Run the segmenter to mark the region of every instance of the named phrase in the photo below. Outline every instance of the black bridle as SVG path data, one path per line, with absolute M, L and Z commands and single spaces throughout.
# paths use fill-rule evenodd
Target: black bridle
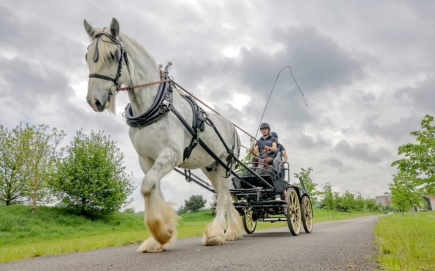
M 119 80 L 122 74 L 122 65 L 124 60 L 128 70 L 130 76 L 129 60 L 128 62 L 127 52 L 124 47 L 121 41 L 121 38 L 117 39 L 117 38 L 107 33 L 105 33 L 103 28 L 103 32 L 98 33 L 94 37 L 96 45 L 95 51 L 92 59 L 94 63 L 97 62 L 99 58 L 99 54 L 98 45 L 100 39 L 105 42 L 110 42 L 118 47 L 117 54 L 117 59 L 118 65 L 117 72 L 115 78 L 110 77 L 105 75 L 93 73 L 94 74 L 89 74 L 89 78 L 97 78 L 105 80 L 112 81 L 116 88 L 117 93 L 120 87 Z M 103 36 L 108 37 L 111 41 L 106 41 L 102 39 Z M 109 94 L 113 94 L 112 93 L 109 89 Z M 131 76 L 130 79 L 130 85 L 132 85 L 131 82 Z M 86 61 L 87 59 L 87 53 L 86 55 Z

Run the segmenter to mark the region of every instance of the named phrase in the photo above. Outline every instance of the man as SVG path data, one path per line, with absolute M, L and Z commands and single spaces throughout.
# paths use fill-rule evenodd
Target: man
M 277 143 L 277 152 L 280 152 L 282 154 L 283 158 L 282 163 L 287 162 L 288 158 L 286 151 L 284 146 L 278 142 L 278 136 L 276 132 L 272 132 L 271 135 L 272 136 L 276 139 Z
M 263 135 L 256 143 L 255 147 L 250 147 L 250 151 L 254 156 L 252 160 L 255 163 L 253 167 L 264 168 L 264 165 L 272 164 L 273 160 L 276 156 L 277 146 L 277 142 L 275 138 L 270 135 L 270 125 L 267 123 L 262 123 L 260 126 L 260 131 Z M 266 154 L 267 151 L 267 156 Z
M 277 145 L 277 153 L 279 153 L 279 151 L 282 155 L 282 159 L 281 163 L 287 162 L 288 158 L 286 151 L 284 146 L 278 142 L 278 136 L 276 132 L 272 132 L 271 134 L 276 140 L 278 144 Z M 283 167 L 282 167 L 279 175 L 280 177 L 280 178 L 284 179 L 285 177 L 285 171 Z

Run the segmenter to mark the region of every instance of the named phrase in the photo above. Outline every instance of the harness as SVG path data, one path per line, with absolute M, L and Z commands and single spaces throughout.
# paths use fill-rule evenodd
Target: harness
M 113 44 L 117 45 L 117 54 L 116 52 L 118 65 L 117 72 L 115 78 L 112 78 L 108 76 L 94 73 L 93 74 L 89 74 L 89 78 L 97 78 L 105 80 L 112 81 L 116 88 L 116 93 L 120 88 L 119 79 L 122 74 L 122 64 L 124 60 L 128 70 L 130 76 L 130 70 L 127 52 L 124 48 L 120 36 L 119 40 L 110 34 L 106 33 L 104 28 L 103 31 L 95 35 L 94 39 L 96 39 L 96 48 L 92 59 L 94 63 L 97 62 L 99 58 L 99 53 L 98 46 L 99 42 L 103 36 L 107 37 L 111 40 L 103 42 L 109 42 Z M 109 95 L 113 94 L 110 90 Z M 87 55 L 86 53 L 85 59 L 87 59 Z M 131 80 L 129 85 L 132 85 Z
M 222 166 L 226 169 L 226 177 L 230 177 L 231 173 L 235 174 L 231 169 L 234 163 L 238 161 L 233 152 L 235 147 L 236 136 L 235 135 L 231 150 L 227 145 L 213 123 L 208 117 L 206 113 L 196 102 L 191 96 L 180 94 L 188 103 L 192 107 L 193 119 L 191 126 L 186 121 L 173 106 L 173 82 L 169 75 L 169 71 L 170 63 L 166 66 L 164 72 L 161 71 L 161 81 L 136 86 L 132 86 L 131 77 L 129 75 L 130 81 L 130 87 L 120 88 L 119 80 L 122 74 L 123 59 L 130 75 L 130 71 L 128 57 L 120 38 L 119 40 L 108 33 L 105 33 L 103 28 L 103 31 L 95 35 L 96 43 L 96 48 L 92 60 L 97 63 L 99 56 L 98 44 L 103 36 L 108 37 L 110 41 L 102 41 L 112 43 L 118 47 L 117 54 L 118 69 L 115 78 L 99 74 L 89 74 L 89 78 L 97 78 L 114 82 L 116 89 L 116 93 L 121 90 L 127 90 L 139 87 L 147 86 L 159 83 L 158 92 L 154 101 L 150 108 L 145 112 L 138 116 L 133 116 L 131 105 L 127 104 L 124 114 L 127 124 L 131 127 L 139 128 L 144 127 L 160 119 L 171 110 L 192 136 L 191 142 L 185 149 L 183 153 L 183 161 L 189 158 L 194 148 L 200 144 L 207 153 Z M 200 133 L 204 131 L 205 127 L 205 123 L 214 129 L 220 140 L 223 144 L 227 151 L 228 155 L 226 159 L 227 164 L 224 164 L 208 147 L 199 137 Z M 109 95 L 113 94 L 109 89 Z

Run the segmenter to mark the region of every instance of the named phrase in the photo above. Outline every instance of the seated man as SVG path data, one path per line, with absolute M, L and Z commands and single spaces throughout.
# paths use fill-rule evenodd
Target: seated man
M 286 151 L 284 146 L 278 142 L 278 137 L 277 133 L 273 132 L 270 134 L 276 139 L 277 143 L 277 153 L 281 153 L 282 155 L 282 161 L 281 163 L 287 162 L 288 158 Z M 280 178 L 284 179 L 285 175 L 284 168 L 282 168 L 280 174 Z
M 270 135 L 270 125 L 267 123 L 262 123 L 260 126 L 260 130 L 263 136 L 257 141 L 255 147 L 250 147 L 250 151 L 254 156 L 251 161 L 254 162 L 254 167 L 264 168 L 264 165 L 272 164 L 273 160 L 276 155 L 277 146 L 277 142 L 275 138 Z

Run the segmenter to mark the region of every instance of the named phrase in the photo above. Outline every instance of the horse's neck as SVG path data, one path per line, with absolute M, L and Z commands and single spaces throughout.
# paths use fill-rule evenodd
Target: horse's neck
M 145 83 L 155 82 L 160 80 L 160 73 L 155 60 L 147 55 L 143 48 L 139 47 L 128 39 L 123 37 L 125 41 L 124 45 L 127 51 L 130 64 L 131 74 L 130 73 L 132 84 L 134 85 L 147 84 Z M 130 101 L 134 116 L 142 114 L 150 108 L 156 97 L 159 85 L 158 84 L 142 88 L 138 88 L 128 91 Z

